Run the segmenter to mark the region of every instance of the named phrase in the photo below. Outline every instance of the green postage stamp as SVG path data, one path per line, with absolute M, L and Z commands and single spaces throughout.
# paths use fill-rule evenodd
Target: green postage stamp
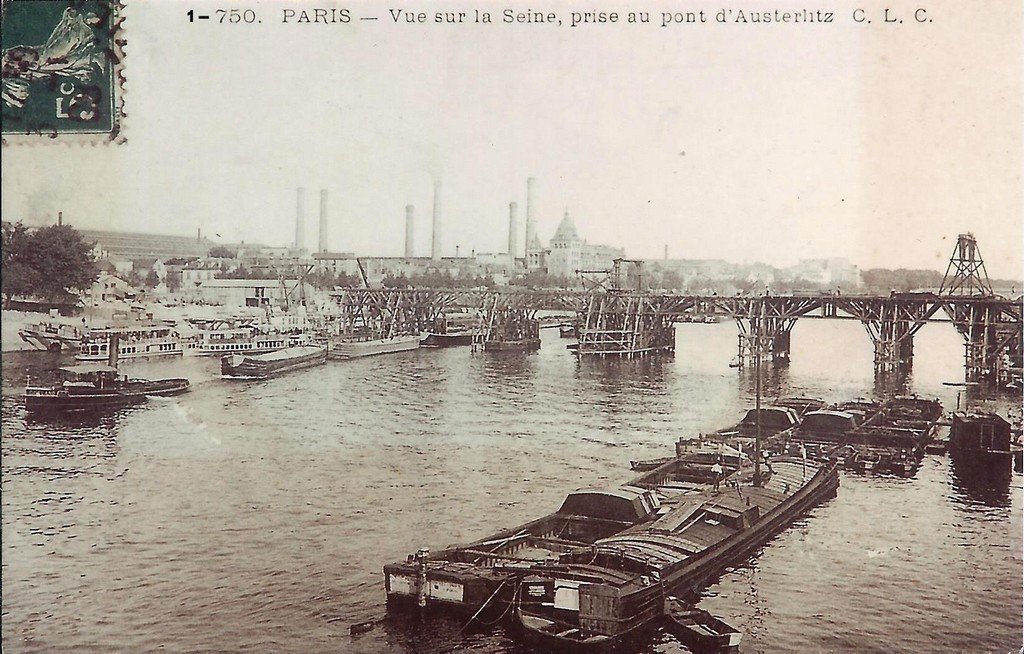
M 0 39 L 3 51 L 2 72 L 2 131 L 5 144 L 44 140 L 97 142 L 104 141 L 122 142 L 123 101 L 121 92 L 124 40 L 120 33 L 119 0 L 0 0 Z

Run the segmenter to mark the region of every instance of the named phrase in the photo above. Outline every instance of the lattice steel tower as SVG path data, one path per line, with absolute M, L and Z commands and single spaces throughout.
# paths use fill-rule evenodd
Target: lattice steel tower
M 994 295 L 982 257 L 975 238 L 972 233 L 958 234 L 958 240 L 950 259 L 939 293 L 941 295 L 979 295 L 990 296 Z

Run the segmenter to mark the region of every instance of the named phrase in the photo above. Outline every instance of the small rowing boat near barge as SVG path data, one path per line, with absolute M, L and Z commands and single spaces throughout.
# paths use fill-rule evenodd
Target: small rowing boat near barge
M 666 627 L 693 651 L 701 653 L 706 652 L 729 652 L 736 651 L 742 639 L 742 633 L 727 623 L 707 612 L 685 603 L 674 597 L 669 597 L 666 601 Z

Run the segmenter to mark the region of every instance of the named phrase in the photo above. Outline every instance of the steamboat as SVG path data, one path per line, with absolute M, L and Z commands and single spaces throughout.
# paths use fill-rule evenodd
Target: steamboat
M 171 396 L 186 392 L 190 387 L 189 379 L 177 378 L 154 380 L 135 379 L 119 374 L 116 367 L 98 363 L 85 363 L 57 369 L 62 379 L 56 385 L 40 386 L 27 386 L 25 392 L 25 405 L 28 412 L 52 412 L 57 413 L 99 411 L 119 408 L 144 402 L 151 396 Z
M 76 360 L 83 361 L 91 361 L 126 360 L 144 358 L 182 356 L 183 350 L 177 333 L 170 325 L 156 324 L 106 328 L 89 331 L 82 340 Z M 112 358 L 110 347 L 112 342 L 116 342 L 116 359 Z

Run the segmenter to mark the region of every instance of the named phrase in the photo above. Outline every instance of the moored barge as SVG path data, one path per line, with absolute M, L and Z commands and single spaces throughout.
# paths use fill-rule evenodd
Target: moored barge
M 331 340 L 329 354 L 331 358 L 348 359 L 414 350 L 420 346 L 420 337 L 416 335 L 400 335 L 392 337 L 362 340 L 350 339 Z
M 327 348 L 322 346 L 297 346 L 257 355 L 244 355 L 236 354 L 224 356 L 221 360 L 221 373 L 224 378 L 237 379 L 265 379 L 299 369 L 324 364 L 327 357 Z
M 803 459 L 775 458 L 756 486 L 748 468 L 727 466 L 720 491 L 695 481 L 694 460 L 674 459 L 617 488 L 580 490 L 570 494 L 557 511 L 542 518 L 465 545 L 455 546 L 433 553 L 423 548 L 404 562 L 384 566 L 388 604 L 393 610 L 409 604 L 492 616 L 517 616 L 525 633 L 557 651 L 601 651 L 657 625 L 665 615 L 665 598 L 670 595 L 694 596 L 729 565 L 742 560 L 803 513 L 835 494 L 839 478 L 834 464 Z

